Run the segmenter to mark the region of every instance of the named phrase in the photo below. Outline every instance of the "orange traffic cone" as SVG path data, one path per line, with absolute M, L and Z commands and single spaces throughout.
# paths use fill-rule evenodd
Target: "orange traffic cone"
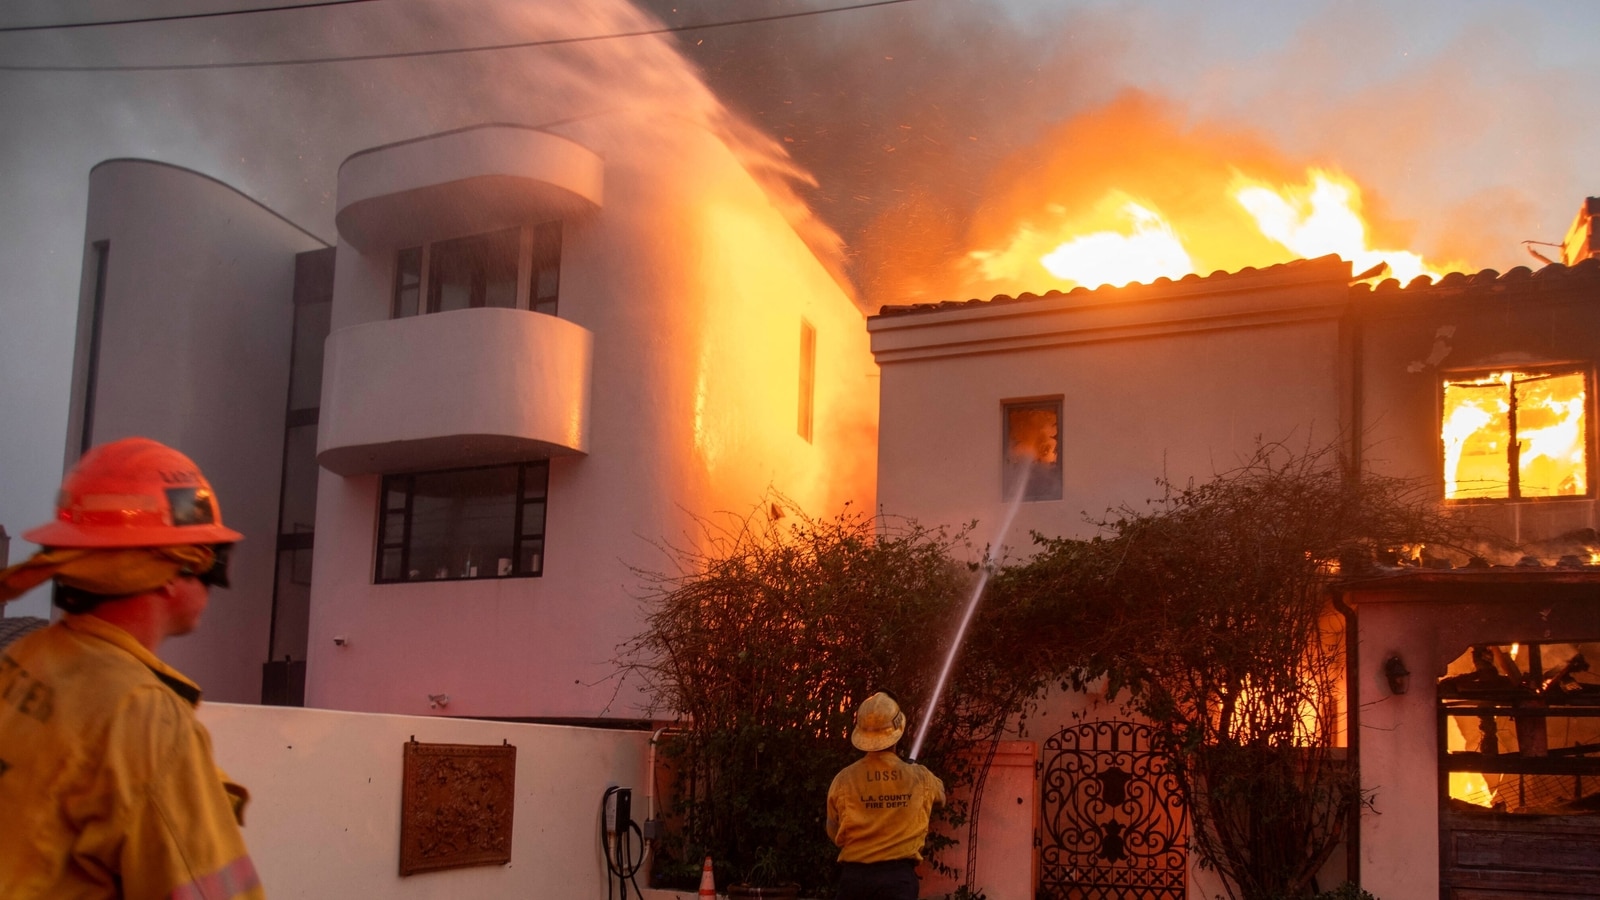
M 698 898 L 716 898 L 713 873 L 712 858 L 708 855 L 704 860 L 701 879 L 698 890 Z

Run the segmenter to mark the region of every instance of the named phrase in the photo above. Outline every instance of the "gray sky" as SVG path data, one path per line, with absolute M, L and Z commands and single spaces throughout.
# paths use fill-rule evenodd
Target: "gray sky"
M 718 101 L 697 86 L 698 69 L 715 94 L 814 174 L 818 184 L 802 191 L 820 217 L 843 236 L 849 269 L 868 303 L 961 298 L 970 289 L 944 265 L 1023 210 L 1000 199 L 1038 191 L 1029 179 L 1036 168 L 1080 173 L 1058 201 L 1104 188 L 1072 137 L 1110 105 L 1135 95 L 1179 144 L 1201 133 L 1294 164 L 1336 164 L 1363 184 L 1392 231 L 1424 253 L 1450 253 L 1498 270 L 1530 262 L 1516 242 L 1561 239 L 1583 197 L 1600 193 L 1600 117 L 1593 114 L 1600 4 L 1582 0 L 1445 0 L 1210 3 L 1193 0 L 918 0 L 880 8 L 648 38 L 415 59 L 179 72 L 0 72 L 0 398 L 0 521 L 14 534 L 46 517 L 61 468 L 89 168 L 107 158 L 144 156 L 215 176 L 331 241 L 335 168 L 347 155 L 367 146 L 485 120 L 538 124 L 566 108 L 647 104 L 716 120 Z M 644 29 L 653 21 L 618 0 L 375 0 L 343 8 L 57 32 L 0 33 L 0 66 L 202 63 L 456 47 Z M 273 5 L 274 0 L 13 0 L 0 11 L 0 27 Z M 643 0 L 650 13 L 674 26 L 849 4 L 849 0 Z

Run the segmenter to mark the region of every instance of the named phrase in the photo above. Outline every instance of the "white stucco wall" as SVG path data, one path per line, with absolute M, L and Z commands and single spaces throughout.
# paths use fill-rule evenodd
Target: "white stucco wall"
M 879 503 L 887 511 L 934 524 L 959 524 L 977 517 L 980 548 L 1002 520 L 1003 416 L 1004 401 L 1061 396 L 1062 500 L 1023 503 L 1005 544 L 1026 554 L 1031 530 L 1054 536 L 1093 533 L 1085 520 L 1127 503 L 1136 508 L 1162 493 L 1156 479 L 1165 476 L 1179 486 L 1235 468 L 1262 442 L 1285 441 L 1294 449 L 1320 448 L 1340 437 L 1339 311 L 1345 289 L 1337 274 L 1308 280 L 1293 268 L 1223 278 L 1214 285 L 1180 284 L 927 312 L 873 318 L 873 346 L 882 367 Z
M 650 734 L 642 732 L 363 714 L 205 703 L 200 716 L 212 734 L 218 764 L 252 793 L 243 834 L 269 896 L 276 898 L 460 898 L 599 897 L 605 894 L 605 863 L 598 835 L 602 793 L 610 786 L 634 787 L 637 793 L 635 820 L 642 820 Z M 498 745 L 506 741 L 517 747 L 511 863 L 429 872 L 403 877 L 398 874 L 403 744 L 415 738 L 418 742 Z
M 372 584 L 379 477 L 321 475 L 306 702 L 332 708 L 428 714 L 428 693 L 451 693 L 451 714 L 487 716 L 640 716 L 639 684 L 614 682 L 616 648 L 642 628 L 642 579 L 629 567 L 669 570 L 661 542 L 692 546 L 702 538 L 693 516 L 751 512 L 771 485 L 817 515 L 832 512 L 849 499 L 866 508 L 873 494 L 876 393 L 862 316 L 720 140 L 686 126 L 642 155 L 628 144 L 638 137 L 626 116 L 581 122 L 572 137 L 606 158 L 604 208 L 563 221 L 560 316 L 594 335 L 588 454 L 551 459 L 544 575 L 537 578 L 385 585 Z M 392 251 L 364 253 L 342 242 L 336 271 L 334 330 L 387 317 L 394 260 Z M 816 438 L 810 444 L 796 434 L 801 317 L 817 328 Z
M 110 242 L 91 438 L 96 444 L 135 434 L 166 442 L 193 457 L 214 484 L 226 524 L 246 535 L 231 558 L 235 588 L 215 590 L 200 633 L 166 642 L 160 655 L 199 682 L 210 699 L 251 702 L 260 700 L 261 667 L 267 658 L 289 361 L 295 253 L 323 246 L 295 226 L 231 188 L 195 172 L 144 160 L 114 160 L 95 167 L 90 176 L 83 293 L 67 453 L 68 465 L 76 459 L 80 440 L 95 272 L 93 243 Z
M 1363 886 L 1377 897 L 1433 897 L 1439 892 L 1439 801 L 1437 721 L 1435 680 L 1463 646 L 1444 659 L 1438 659 L 1426 611 L 1405 602 L 1361 605 L 1358 679 L 1360 755 L 1363 789 L 1372 792 L 1372 813 L 1361 816 L 1361 877 Z M 1397 652 L 1412 671 L 1411 688 L 1405 695 L 1392 694 L 1382 673 L 1382 661 Z

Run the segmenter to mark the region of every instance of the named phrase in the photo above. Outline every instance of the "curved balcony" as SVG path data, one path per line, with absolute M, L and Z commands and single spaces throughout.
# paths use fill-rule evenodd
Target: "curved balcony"
M 587 452 L 593 334 L 569 321 L 538 313 L 503 308 L 476 308 L 362 324 L 334 331 L 327 340 L 318 443 L 318 463 L 341 475 L 372 474 L 493 464 Z
M 599 208 L 602 197 L 603 164 L 599 156 L 579 144 L 550 133 L 518 126 L 488 124 L 366 150 L 349 157 L 339 168 L 336 226 L 340 236 L 362 252 L 415 245 L 427 240 L 533 222 L 554 220 Z

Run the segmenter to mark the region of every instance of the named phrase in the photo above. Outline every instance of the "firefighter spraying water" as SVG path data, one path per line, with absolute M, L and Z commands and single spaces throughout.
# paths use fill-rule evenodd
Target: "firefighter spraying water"
M 1057 433 L 1053 419 L 1012 433 L 1008 456 L 1012 485 L 1004 511 L 946 655 L 906 761 L 892 751 L 904 734 L 906 719 L 897 702 L 885 692 L 874 693 L 858 708 L 851 743 L 867 755 L 839 773 L 830 786 L 827 801 L 827 833 L 840 847 L 841 878 L 837 900 L 915 900 L 920 890 L 915 870 L 927 837 L 932 807 L 946 802 L 943 782 L 916 762 L 959 652 L 1014 519 L 1033 482 L 1045 465 L 1057 460 Z
M 857 711 L 850 742 L 866 755 L 837 774 L 828 791 L 826 831 L 840 848 L 841 878 L 836 900 L 917 900 L 919 884 L 915 869 L 927 837 L 932 808 L 945 802 L 944 784 L 925 767 L 898 757 L 894 750 L 905 730 L 905 717 L 895 699 L 881 691 L 867 698 Z

